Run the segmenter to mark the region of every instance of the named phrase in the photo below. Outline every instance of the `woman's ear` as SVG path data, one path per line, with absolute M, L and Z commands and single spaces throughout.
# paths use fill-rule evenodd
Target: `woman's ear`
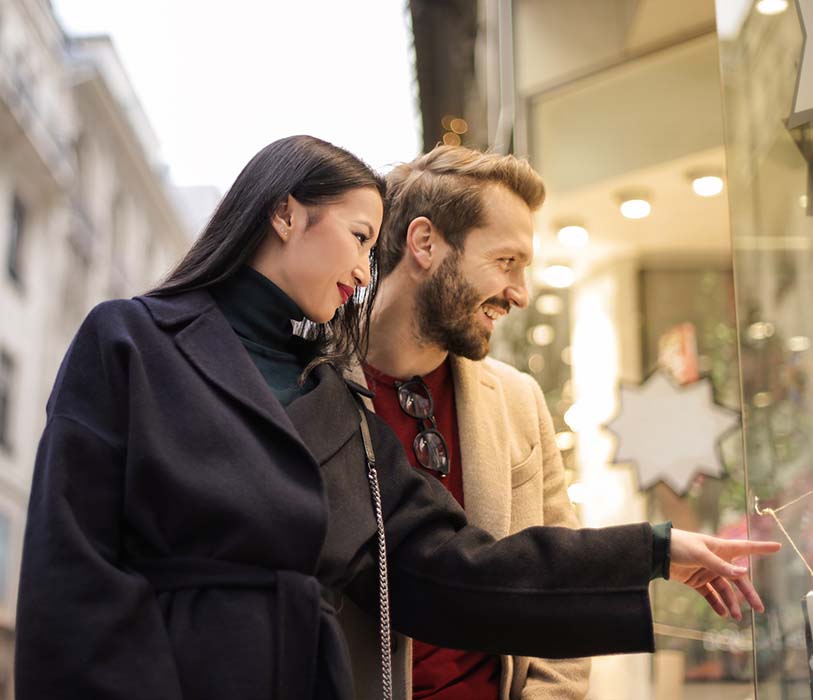
M 287 241 L 290 235 L 292 227 L 293 219 L 292 205 L 293 199 L 289 194 L 275 209 L 269 212 L 269 218 L 272 231 L 283 241 Z
M 307 228 L 308 214 L 307 209 L 289 194 L 285 200 L 278 205 L 274 211 L 268 213 L 271 227 L 278 237 L 283 241 L 289 240 L 292 235 L 303 232 Z
M 406 237 L 406 247 L 410 256 L 420 268 L 427 270 L 431 269 L 434 259 L 438 254 L 437 246 L 439 238 L 439 234 L 430 220 L 426 217 L 421 216 L 412 220 L 408 227 Z

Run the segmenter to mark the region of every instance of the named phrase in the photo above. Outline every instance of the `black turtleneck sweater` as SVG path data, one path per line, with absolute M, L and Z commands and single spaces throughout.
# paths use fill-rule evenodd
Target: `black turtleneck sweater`
M 263 275 L 249 266 L 244 266 L 230 278 L 212 287 L 210 291 L 219 307 L 275 395 L 284 406 L 313 388 L 315 384 L 310 374 L 303 387 L 299 385 L 299 378 L 304 367 L 311 358 L 310 352 L 311 344 L 293 333 L 292 321 L 301 321 L 305 316 L 295 302 L 275 284 Z

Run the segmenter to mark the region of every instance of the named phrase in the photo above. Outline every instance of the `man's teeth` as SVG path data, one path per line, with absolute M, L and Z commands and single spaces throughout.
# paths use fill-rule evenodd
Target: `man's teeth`
M 492 320 L 496 321 L 501 318 L 502 314 L 492 309 L 488 308 L 483 308 L 485 315 Z

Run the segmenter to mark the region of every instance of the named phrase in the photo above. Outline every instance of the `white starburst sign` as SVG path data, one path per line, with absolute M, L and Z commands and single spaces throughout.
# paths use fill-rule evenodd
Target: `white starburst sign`
M 724 475 L 718 444 L 723 435 L 739 425 L 738 413 L 714 404 L 711 383 L 707 378 L 681 387 L 675 386 L 662 372 L 656 372 L 641 386 L 622 386 L 620 390 L 620 413 L 605 427 L 617 436 L 618 445 L 614 463 L 635 463 L 638 473 L 640 490 L 647 489 L 662 481 L 680 495 L 685 494 L 698 471 L 716 477 Z

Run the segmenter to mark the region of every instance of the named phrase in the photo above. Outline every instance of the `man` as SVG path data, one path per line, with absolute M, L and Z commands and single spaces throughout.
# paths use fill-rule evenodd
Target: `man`
M 487 155 L 460 147 L 441 146 L 426 155 L 394 169 L 387 178 L 389 214 L 380 235 L 380 286 L 370 329 L 368 361 L 352 377 L 375 391 L 374 408 L 399 435 L 413 466 L 442 481 L 464 508 L 471 522 L 499 538 L 532 525 L 578 526 L 567 495 L 563 466 L 555 441 L 551 418 L 538 385 L 531 377 L 486 356 L 495 322 L 515 307 L 523 308 L 529 303 L 524 274 L 533 254 L 533 213 L 543 203 L 544 189 L 540 176 L 525 162 L 510 156 Z M 527 700 L 584 698 L 587 690 L 589 660 L 549 660 L 503 657 L 440 648 L 401 637 L 397 640 L 393 659 L 394 697 L 442 700 Z M 346 602 L 341 618 L 351 647 L 358 698 L 367 699 L 381 694 L 376 622 Z

